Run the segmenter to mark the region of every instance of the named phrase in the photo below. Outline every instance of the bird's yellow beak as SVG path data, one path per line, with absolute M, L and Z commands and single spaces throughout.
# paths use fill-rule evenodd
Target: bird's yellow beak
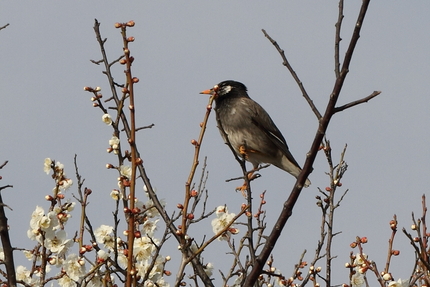
M 200 94 L 204 94 L 213 95 L 214 93 L 214 89 L 207 89 L 209 90 L 205 90 L 201 92 L 200 93 Z

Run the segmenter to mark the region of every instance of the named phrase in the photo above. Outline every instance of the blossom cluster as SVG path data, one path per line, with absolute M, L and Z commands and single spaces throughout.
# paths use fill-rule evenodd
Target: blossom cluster
M 354 256 L 354 260 L 352 265 L 349 263 L 346 264 L 346 267 L 353 268 L 353 274 L 351 277 L 351 287 L 362 287 L 366 286 L 366 273 L 369 269 L 369 267 L 372 262 L 369 260 L 367 255 L 363 253 L 358 253 Z M 409 281 L 407 280 L 398 279 L 397 281 L 394 281 L 390 273 L 382 273 L 382 279 L 388 283 L 387 287 L 405 287 L 409 286 Z

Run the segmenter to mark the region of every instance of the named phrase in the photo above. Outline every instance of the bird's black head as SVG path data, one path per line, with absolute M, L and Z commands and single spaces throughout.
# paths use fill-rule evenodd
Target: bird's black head
M 231 80 L 227 80 L 227 81 L 220 82 L 219 84 L 215 85 L 213 89 L 217 94 L 219 100 L 220 100 L 225 97 L 248 97 L 247 93 L 247 89 L 245 85 L 239 82 Z
M 231 80 L 221 82 L 216 85 L 211 89 L 207 90 L 201 92 L 201 94 L 207 94 L 215 96 L 215 101 L 218 106 L 226 100 L 236 98 L 249 98 L 247 93 L 247 89 L 245 85 L 239 82 Z

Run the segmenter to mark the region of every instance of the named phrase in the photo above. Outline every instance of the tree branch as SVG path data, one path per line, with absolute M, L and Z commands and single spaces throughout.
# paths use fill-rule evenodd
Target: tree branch
M 282 231 L 287 221 L 292 214 L 292 210 L 296 203 L 303 187 L 304 182 L 311 172 L 313 164 L 324 136 L 326 132 L 331 119 L 335 112 L 335 106 L 338 99 L 346 77 L 348 73 L 350 64 L 354 50 L 359 39 L 362 26 L 370 1 L 371 0 L 364 0 L 362 4 L 349 46 L 345 55 L 341 71 L 336 79 L 333 89 L 328 102 L 324 116 L 319 121 L 319 125 L 317 131 L 301 173 L 298 178 L 288 199 L 284 204 L 282 211 L 269 236 L 263 249 L 257 259 L 243 286 L 253 286 L 258 278 Z
M 377 96 L 382 92 L 380 91 L 374 91 L 372 94 L 366 97 L 349 103 L 339 107 L 337 107 L 334 109 L 334 113 L 336 113 L 352 107 L 357 105 L 363 103 L 367 102 Z
M 269 40 L 275 47 L 277 49 L 283 60 L 283 65 L 288 68 L 288 69 L 297 83 L 301 91 L 303 96 L 310 106 L 312 110 L 316 116 L 318 120 L 322 117 L 320 113 L 309 96 L 303 85 L 303 84 L 292 67 L 288 61 L 286 57 L 283 49 L 281 49 L 277 42 L 267 34 L 267 33 L 263 28 L 262 31 L 266 38 L 270 39 Z

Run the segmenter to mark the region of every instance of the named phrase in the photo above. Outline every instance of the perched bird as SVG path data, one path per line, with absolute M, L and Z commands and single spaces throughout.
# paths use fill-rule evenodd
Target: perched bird
M 215 85 L 212 89 L 202 91 L 201 94 L 207 94 L 214 95 L 216 105 L 215 110 L 218 127 L 225 142 L 230 144 L 238 156 L 252 163 L 255 171 L 261 163 L 265 163 L 272 164 L 297 178 L 301 171 L 301 168 L 290 152 L 285 139 L 266 111 L 256 102 L 248 96 L 247 89 L 245 85 L 239 82 L 228 80 Z M 308 187 L 311 183 L 307 178 L 304 187 Z

